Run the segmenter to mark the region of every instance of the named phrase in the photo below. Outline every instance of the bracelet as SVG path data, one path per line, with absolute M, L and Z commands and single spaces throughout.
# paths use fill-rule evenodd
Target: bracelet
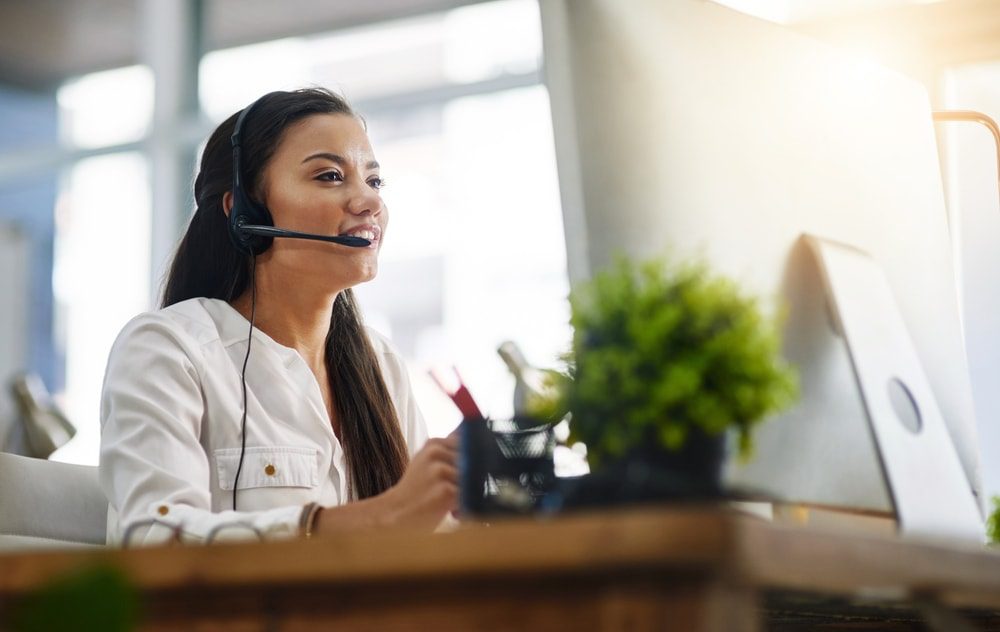
M 315 502 L 311 502 L 303 507 L 303 511 L 300 515 L 299 530 L 307 540 L 312 537 L 313 531 L 317 516 L 323 507 Z

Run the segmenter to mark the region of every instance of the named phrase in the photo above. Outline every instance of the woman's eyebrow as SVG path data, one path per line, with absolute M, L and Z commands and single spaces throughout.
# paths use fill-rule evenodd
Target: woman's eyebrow
M 325 152 L 319 152 L 309 156 L 302 161 L 304 163 L 316 159 L 325 159 L 345 167 L 347 165 L 347 161 L 341 156 L 333 153 Z M 378 169 L 380 165 L 377 161 L 371 160 L 366 166 L 367 169 Z

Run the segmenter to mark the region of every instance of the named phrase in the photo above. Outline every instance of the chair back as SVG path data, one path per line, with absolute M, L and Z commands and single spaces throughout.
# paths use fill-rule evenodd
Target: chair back
M 94 546 L 105 545 L 108 503 L 99 485 L 97 467 L 68 464 L 0 452 L 0 549 L 58 548 Z

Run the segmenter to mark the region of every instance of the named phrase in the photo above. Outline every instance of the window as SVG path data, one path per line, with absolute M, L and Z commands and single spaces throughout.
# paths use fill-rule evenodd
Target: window
M 312 85 L 328 87 L 343 94 L 366 119 L 374 147 L 388 185 L 383 194 L 391 217 L 377 280 L 356 289 L 369 324 L 389 336 L 408 360 L 414 389 L 433 435 L 447 435 L 461 416 L 426 376 L 428 367 L 457 365 L 484 409 L 497 416 L 511 415 L 513 382 L 495 350 L 507 338 L 518 341 L 531 361 L 550 364 L 569 342 L 565 252 L 547 92 L 539 82 L 541 35 L 536 2 L 506 0 L 308 38 L 288 39 L 211 53 L 203 60 L 201 98 L 205 112 L 219 122 L 266 91 Z
M 570 342 L 564 243 L 547 92 L 540 82 L 541 36 L 537 4 L 529 0 L 502 0 L 435 14 L 309 37 L 290 38 L 210 53 L 201 60 L 200 100 L 211 127 L 267 91 L 320 84 L 344 94 L 365 118 L 388 186 L 384 193 L 391 219 L 378 279 L 357 289 L 368 323 L 390 337 L 408 361 L 415 392 L 433 435 L 445 435 L 461 420 L 458 412 L 427 376 L 427 368 L 457 366 L 486 413 L 501 417 L 512 413 L 513 380 L 495 350 L 507 338 L 517 342 L 531 361 L 550 365 Z M 127 151 L 80 160 L 65 174 L 57 208 L 55 291 L 67 348 L 66 408 L 81 434 L 57 455 L 62 460 L 95 464 L 99 439 L 99 397 L 105 364 L 115 335 L 133 315 L 151 307 L 149 165 L 141 152 Z M 76 148 L 118 147 L 128 149 L 150 132 L 153 81 L 146 68 L 135 67 L 89 75 L 67 85 L 59 93 L 63 137 Z

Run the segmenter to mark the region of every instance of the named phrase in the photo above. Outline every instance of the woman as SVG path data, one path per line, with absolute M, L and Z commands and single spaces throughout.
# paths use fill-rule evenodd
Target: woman
M 383 183 L 362 121 L 340 97 L 322 89 L 270 93 L 224 122 L 209 137 L 195 184 L 196 211 L 177 251 L 165 285 L 163 309 L 137 316 L 120 333 L 109 358 L 102 396 L 101 482 L 110 502 L 109 541 L 158 542 L 171 535 L 193 542 L 252 532 L 265 539 L 353 528 L 397 524 L 437 526 L 454 506 L 457 486 L 455 437 L 427 440 L 425 424 L 414 402 L 403 363 L 383 338 L 363 327 L 350 287 L 374 278 L 389 215 L 379 194 Z M 235 199 L 241 213 L 241 191 L 268 210 L 275 227 L 314 234 L 353 237 L 354 244 L 294 239 L 261 240 L 249 251 L 241 241 L 248 235 L 229 225 Z

